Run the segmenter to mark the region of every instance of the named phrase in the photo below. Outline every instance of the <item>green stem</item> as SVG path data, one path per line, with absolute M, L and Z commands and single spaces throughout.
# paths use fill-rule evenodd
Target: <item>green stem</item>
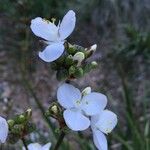
M 63 141 L 64 137 L 65 137 L 65 133 L 62 131 L 55 146 L 54 149 L 54 150 L 58 150 Z
M 23 137 L 22 139 L 21 139 L 24 146 L 26 150 L 29 150 L 25 140 Z

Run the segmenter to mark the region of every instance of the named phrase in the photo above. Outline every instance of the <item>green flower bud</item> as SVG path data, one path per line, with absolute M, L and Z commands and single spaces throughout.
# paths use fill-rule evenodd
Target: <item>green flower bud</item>
M 76 78 L 79 78 L 83 76 L 84 74 L 83 70 L 80 66 L 79 68 L 76 68 L 74 75 Z
M 15 122 L 15 121 L 11 119 L 7 121 L 7 122 L 9 126 L 9 128 L 12 128 L 14 126 Z
M 73 45 L 76 50 L 76 52 L 84 52 L 85 50 L 85 48 L 81 46 L 77 45 Z
M 95 69 L 98 65 L 96 61 L 92 61 L 91 64 L 92 68 Z
M 59 81 L 67 79 L 69 74 L 68 75 L 68 71 L 65 69 L 61 69 L 59 70 L 58 70 L 56 74 L 57 80 L 59 80 Z
M 68 48 L 65 50 L 69 53 L 68 54 L 74 55 L 75 54 L 77 50 L 76 47 L 73 47 L 75 46 L 68 43 Z
M 85 74 L 86 73 L 87 73 L 91 71 L 91 70 L 96 68 L 98 64 L 96 63 L 98 62 L 94 61 L 89 64 L 86 64 L 83 69 Z
M 65 60 L 65 64 L 68 66 L 72 65 L 74 62 L 72 55 L 69 55 Z
M 76 67 L 75 66 L 71 66 L 69 69 L 69 75 L 73 75 L 75 73 L 76 69 Z
M 27 120 L 26 119 L 24 115 L 19 115 L 18 117 L 18 121 L 19 123 L 23 123 Z

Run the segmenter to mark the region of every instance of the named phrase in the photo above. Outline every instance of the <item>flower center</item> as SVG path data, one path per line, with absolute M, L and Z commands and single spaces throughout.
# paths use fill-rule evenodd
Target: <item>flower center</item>
M 78 106 L 82 103 L 81 102 L 80 100 L 77 100 L 76 103 Z

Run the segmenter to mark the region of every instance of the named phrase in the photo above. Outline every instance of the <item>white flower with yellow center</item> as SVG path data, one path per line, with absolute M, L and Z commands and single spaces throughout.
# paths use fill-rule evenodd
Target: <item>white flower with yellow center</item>
M 116 125 L 118 120 L 117 119 L 117 115 L 112 112 L 108 110 L 103 110 L 102 112 L 97 115 L 91 117 L 91 126 L 93 133 L 93 137 L 94 143 L 98 149 L 99 150 L 107 150 L 108 148 L 107 140 L 105 134 L 107 134 L 111 132 L 114 128 Z
M 70 84 L 64 83 L 58 88 L 57 95 L 58 103 L 59 101 L 60 105 L 66 109 L 63 114 L 66 125 L 71 129 L 75 131 L 81 131 L 87 129 L 90 125 L 90 121 L 88 117 L 86 116 L 90 116 L 98 114 L 104 109 L 107 103 L 107 99 L 106 96 L 100 93 L 94 92 L 88 92 L 84 95 L 80 92 L 81 91 Z
M 28 150 L 50 150 L 51 144 L 52 143 L 48 143 L 43 146 L 38 143 L 32 143 L 28 145 Z M 25 150 L 24 146 L 23 149 L 24 150 Z
M 61 23 L 60 23 L 56 26 L 54 23 L 47 20 L 43 19 L 40 17 L 38 17 L 32 20 L 31 22 L 31 26 L 30 26 L 33 33 L 37 36 L 43 38 L 48 45 L 42 52 L 39 52 L 39 57 L 46 62 L 51 62 L 57 59 L 63 54 L 64 50 L 64 43 L 66 38 L 71 34 L 75 27 L 76 18 L 75 15 L 74 11 L 70 10 L 63 18 Z
M 2 117 L 0 117 L 0 141 L 1 143 L 5 143 L 8 135 L 8 124 L 6 120 Z

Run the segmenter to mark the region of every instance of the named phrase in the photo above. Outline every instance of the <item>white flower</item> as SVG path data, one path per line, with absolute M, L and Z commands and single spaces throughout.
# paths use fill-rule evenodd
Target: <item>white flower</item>
M 103 110 L 99 115 L 93 116 L 91 118 L 91 126 L 93 133 L 93 137 L 94 143 L 98 149 L 99 150 L 106 150 L 108 149 L 107 140 L 105 134 L 107 134 L 111 132 L 113 130 L 117 123 L 117 118 L 116 114 L 115 114 L 112 112 L 108 110 Z
M 8 124 L 6 120 L 4 118 L 0 117 L 0 141 L 1 143 L 5 143 L 6 140 L 8 135 Z
M 95 115 L 101 112 L 105 107 L 107 103 L 107 99 L 105 95 L 96 92 L 92 92 L 86 95 L 82 95 L 80 91 L 72 85 L 64 83 L 64 84 L 59 87 L 57 93 L 57 97 L 58 101 L 62 107 L 63 106 L 66 109 L 63 114 L 64 118 L 66 123 L 69 128 L 75 131 L 80 131 L 84 130 L 88 128 L 90 124 L 90 121 L 88 117 L 86 117 L 86 115 L 89 116 Z
M 52 143 L 48 143 L 43 146 L 42 146 L 38 143 L 32 143 L 28 145 L 28 149 L 31 150 L 50 150 L 51 144 Z M 24 146 L 23 149 L 24 150 L 25 150 Z
M 53 23 L 47 20 L 43 19 L 40 17 L 38 17 L 32 20 L 31 23 L 31 29 L 35 35 L 42 38 L 46 40 L 46 43 L 49 45 L 42 51 L 44 52 L 39 52 L 39 57 L 43 60 L 47 62 L 51 62 L 57 59 L 63 54 L 64 50 L 64 45 L 63 45 L 66 38 L 71 34 L 75 27 L 76 18 L 75 15 L 74 11 L 70 10 L 63 18 L 62 22 L 56 26 L 53 21 Z

